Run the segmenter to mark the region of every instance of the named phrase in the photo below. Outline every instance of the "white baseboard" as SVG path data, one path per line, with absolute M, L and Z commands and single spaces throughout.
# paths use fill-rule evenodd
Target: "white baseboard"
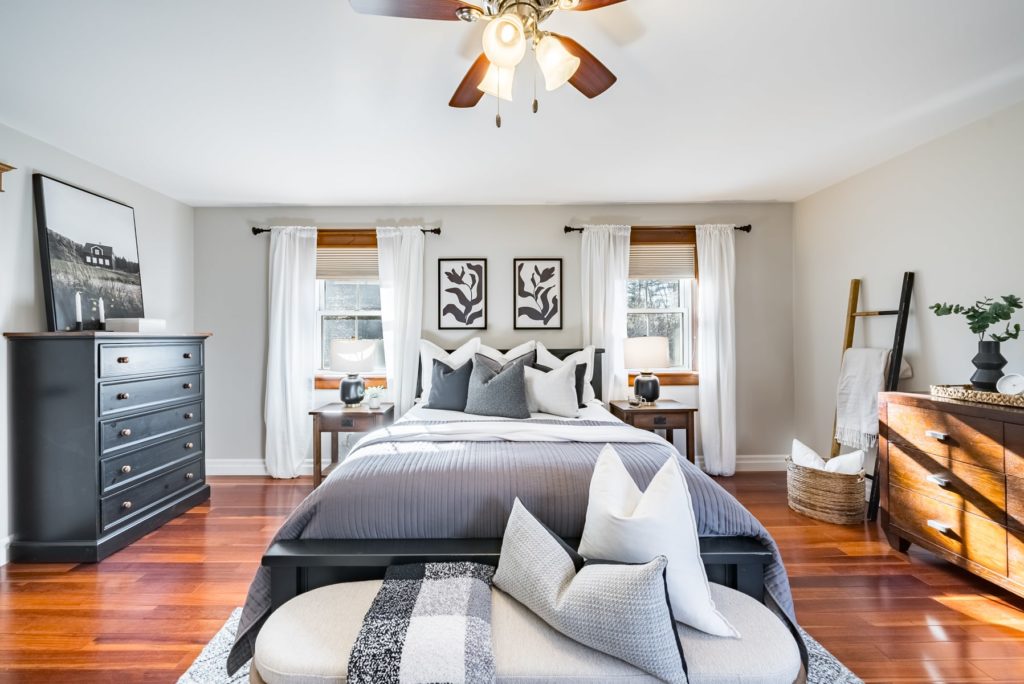
M 9 547 L 13 539 L 13 535 L 8 535 L 8 536 L 0 540 L 0 566 L 6 565 L 9 561 Z
M 788 456 L 784 454 L 778 455 L 747 455 L 742 454 L 737 455 L 736 468 L 736 472 L 782 472 L 786 471 L 786 461 Z M 698 454 L 697 459 L 697 465 L 703 469 L 704 464 L 703 460 L 703 456 Z

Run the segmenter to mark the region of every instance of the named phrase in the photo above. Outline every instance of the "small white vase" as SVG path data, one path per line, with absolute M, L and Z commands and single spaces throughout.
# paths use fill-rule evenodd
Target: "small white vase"
M 380 408 L 381 404 L 381 401 L 379 397 L 369 397 L 367 401 L 368 408 L 375 410 Z

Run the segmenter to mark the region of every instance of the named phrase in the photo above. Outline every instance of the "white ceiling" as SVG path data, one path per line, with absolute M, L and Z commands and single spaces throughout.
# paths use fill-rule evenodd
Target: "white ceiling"
M 192 205 L 307 204 L 439 204 L 795 200 L 985 115 L 1024 99 L 1024 0 L 635 0 L 588 13 L 560 13 L 549 25 L 577 39 L 616 72 L 620 82 L 592 102 L 569 87 L 541 97 L 540 115 L 530 114 L 531 77 L 524 71 L 517 80 L 517 102 L 502 105 L 503 128 L 494 127 L 495 101 L 488 97 L 474 110 L 451 110 L 446 103 L 478 50 L 480 26 L 356 15 L 345 0 L 0 0 L 0 122 Z

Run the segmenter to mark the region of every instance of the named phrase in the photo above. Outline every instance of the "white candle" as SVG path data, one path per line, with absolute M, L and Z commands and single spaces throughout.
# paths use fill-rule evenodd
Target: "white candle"
M 76 291 L 75 296 L 75 308 L 76 322 L 81 323 L 83 319 L 82 318 L 81 293 Z
M 102 297 L 99 300 L 98 308 L 99 320 L 101 324 L 105 323 L 105 316 L 104 301 Z

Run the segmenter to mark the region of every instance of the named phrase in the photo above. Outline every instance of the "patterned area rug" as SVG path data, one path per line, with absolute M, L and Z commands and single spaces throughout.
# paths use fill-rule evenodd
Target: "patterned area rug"
M 178 680 L 178 684 L 243 684 L 249 682 L 247 663 L 233 678 L 226 675 L 226 664 L 228 653 L 233 643 L 242 608 L 236 608 L 225 624 L 207 645 L 185 674 Z M 805 631 L 799 630 L 805 642 L 809 657 L 809 672 L 807 680 L 808 684 L 863 684 L 862 680 L 857 677 Z

